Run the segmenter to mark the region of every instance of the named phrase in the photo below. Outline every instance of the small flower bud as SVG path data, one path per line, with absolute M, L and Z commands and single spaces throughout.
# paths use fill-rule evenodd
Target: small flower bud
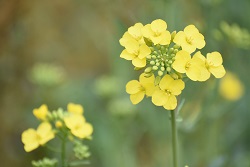
M 154 55 L 151 56 L 153 57 L 151 58 L 156 59 L 156 56 Z
M 154 65 L 159 66 L 161 64 L 158 62 Z
M 174 53 L 176 54 L 179 50 L 178 49 L 174 49 Z
M 172 47 L 174 47 L 174 49 L 179 49 L 180 47 L 180 45 L 176 44 Z
M 175 59 L 175 57 L 172 57 L 172 61 L 176 60 Z
M 158 71 L 158 66 L 153 66 L 152 69 L 156 71 L 157 69 Z
M 169 60 L 168 63 L 171 64 L 174 62 L 171 60 Z
M 55 125 L 57 128 L 61 128 L 63 125 L 61 121 L 56 121 Z
M 155 81 L 155 85 L 158 85 L 160 83 L 161 77 L 160 76 L 156 76 Z
M 146 73 L 150 73 L 152 71 L 152 67 L 148 67 L 143 71 Z
M 170 66 L 169 68 L 168 66 L 166 69 L 167 72 L 170 72 L 171 70 Z
M 175 54 L 171 54 L 171 57 L 175 57 Z
M 150 64 L 153 65 L 155 64 L 155 61 L 151 60 L 153 61 L 150 61 Z
M 157 44 L 156 47 L 158 49 L 162 48 L 161 47 L 161 45 Z
M 162 71 L 158 71 L 158 76 L 162 76 L 163 74 L 163 72 Z
M 157 51 L 153 51 L 153 54 L 157 55 Z
M 145 72 L 144 77 L 148 78 L 152 76 L 152 73 L 146 73 Z
M 164 62 L 161 62 L 161 66 L 164 66 L 165 65 Z
M 150 49 L 153 53 L 154 50 L 154 47 L 150 47 Z
M 173 53 L 174 49 L 175 48 L 170 48 L 169 51 L 169 53 Z
M 176 34 L 176 31 L 173 31 L 171 34 L 171 40 L 173 40 Z
M 151 59 L 151 55 L 147 55 L 146 57 L 147 59 Z
M 135 69 L 136 71 L 142 69 L 142 67 L 134 67 L 134 71 Z
M 165 67 L 161 67 L 160 69 L 161 71 L 165 71 Z

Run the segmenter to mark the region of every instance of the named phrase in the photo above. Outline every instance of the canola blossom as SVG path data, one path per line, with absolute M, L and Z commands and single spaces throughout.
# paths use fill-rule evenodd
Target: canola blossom
M 47 105 L 44 104 L 42 105 L 38 108 L 34 109 L 33 112 L 34 115 L 37 119 L 45 121 L 48 113 L 49 112 L 48 109 Z
M 29 152 L 37 148 L 41 145 L 43 145 L 55 137 L 55 135 L 52 129 L 52 126 L 47 122 L 43 122 L 38 126 L 37 130 L 31 128 L 27 130 L 22 133 L 22 141 L 24 144 L 24 148 L 26 152 Z
M 157 106 L 161 106 L 168 110 L 173 110 L 178 106 L 177 96 L 180 95 L 185 86 L 183 79 L 188 78 L 193 81 L 198 81 L 202 82 L 208 80 L 211 74 L 217 78 L 222 78 L 226 72 L 223 65 L 223 60 L 221 54 L 216 51 L 206 54 L 206 57 L 203 56 L 201 51 L 196 49 L 202 49 L 206 44 L 204 36 L 200 32 L 194 25 L 189 25 L 185 27 L 183 31 L 175 32 L 174 30 L 171 34 L 167 29 L 168 25 L 164 20 L 158 19 L 148 24 L 144 25 L 141 23 L 137 23 L 129 28 L 127 30 L 119 41 L 120 43 L 125 49 L 121 52 L 120 57 L 126 60 L 131 60 L 134 67 L 134 69 L 144 69 L 138 80 L 129 81 L 126 86 L 126 92 L 130 95 L 130 99 L 133 104 L 137 104 L 142 101 L 146 97 L 152 97 L 152 103 Z

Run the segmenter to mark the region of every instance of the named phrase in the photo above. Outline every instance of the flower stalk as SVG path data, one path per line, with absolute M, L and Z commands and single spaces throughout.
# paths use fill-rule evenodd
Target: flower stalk
M 170 113 L 171 111 L 171 122 L 172 138 L 172 143 L 173 159 L 173 167 L 178 167 L 178 148 L 177 133 L 176 119 L 176 115 L 175 110 L 171 110 Z

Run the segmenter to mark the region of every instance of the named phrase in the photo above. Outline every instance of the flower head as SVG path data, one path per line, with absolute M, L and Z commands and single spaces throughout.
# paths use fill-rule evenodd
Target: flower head
M 92 125 L 86 122 L 84 117 L 82 115 L 76 114 L 72 114 L 64 118 L 65 125 L 68 127 L 73 135 L 81 139 L 90 137 L 93 132 L 93 128 Z
M 200 49 L 204 47 L 205 46 L 205 42 L 204 37 L 194 25 L 190 25 L 186 27 L 185 27 L 184 31 L 179 31 L 175 36 L 173 40 L 175 43 L 181 46 L 183 50 L 187 51 L 189 53 L 195 52 L 196 48 Z
M 22 141 L 24 144 L 24 148 L 26 152 L 29 152 L 37 148 L 41 145 L 43 145 L 55 137 L 54 133 L 52 129 L 52 126 L 47 122 L 43 122 L 38 126 L 37 130 L 31 128 L 27 130 L 22 133 Z
M 40 106 L 40 107 L 33 110 L 33 113 L 36 118 L 40 120 L 45 121 L 46 119 L 47 114 L 49 113 L 47 105 L 44 104 Z
M 142 73 L 139 78 L 139 81 L 135 80 L 133 80 L 127 83 L 126 87 L 126 91 L 129 95 L 130 93 L 130 99 L 133 104 L 137 104 L 141 101 L 142 101 L 145 95 L 150 96 L 151 96 L 154 91 L 155 87 L 154 82 L 155 79 L 153 74 L 152 76 L 147 78 L 144 73 Z
M 169 44 L 171 39 L 171 35 L 169 31 L 165 30 L 167 29 L 167 23 L 164 21 L 160 19 L 156 19 L 158 20 L 155 20 L 150 24 L 145 25 L 142 29 L 142 32 L 143 36 L 149 39 L 156 45 L 156 44 L 167 45 Z
M 184 88 L 185 86 L 184 82 L 181 80 L 180 79 L 174 80 L 170 75 L 166 74 L 161 80 L 159 84 L 159 89 L 154 92 L 152 96 L 152 102 L 157 106 L 162 106 L 166 109 L 168 110 L 172 110 L 176 108 L 177 104 L 177 100 L 175 96 L 179 95 Z
M 79 104 L 69 103 L 67 106 L 67 108 L 68 112 L 76 114 L 83 114 L 84 110 L 82 106 Z

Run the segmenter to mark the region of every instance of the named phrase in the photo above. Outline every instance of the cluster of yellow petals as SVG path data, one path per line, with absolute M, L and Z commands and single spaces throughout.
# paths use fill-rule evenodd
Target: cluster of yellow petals
M 69 103 L 67 106 L 67 111 L 63 112 L 62 110 L 59 110 L 59 112 L 53 111 L 53 113 L 50 113 L 48 109 L 47 105 L 43 104 L 38 108 L 33 110 L 33 115 L 41 121 L 42 121 L 40 125 L 38 126 L 37 130 L 30 128 L 26 130 L 22 133 L 22 135 L 21 139 L 24 145 L 25 152 L 29 152 L 39 147 L 40 146 L 45 144 L 52 139 L 56 137 L 55 136 L 61 129 L 64 133 L 67 132 L 69 136 L 71 134 L 80 139 L 90 138 L 93 132 L 93 128 L 91 124 L 87 122 L 86 121 L 84 116 L 83 115 L 84 110 L 81 104 Z M 59 129 L 57 130 L 53 130 L 52 124 L 53 125 L 54 124 L 56 129 L 57 128 Z
M 37 148 L 41 145 L 43 145 L 55 137 L 55 135 L 52 129 L 52 126 L 47 122 L 43 122 L 38 126 L 37 130 L 33 129 L 32 128 L 28 129 L 22 133 L 21 139 L 24 144 L 24 148 L 26 152 L 29 152 Z
M 195 49 L 202 49 L 206 43 L 204 37 L 194 25 L 189 25 L 185 27 L 183 31 L 175 32 L 175 31 L 171 34 L 167 29 L 167 23 L 161 19 L 157 19 L 144 26 L 140 23 L 136 23 L 135 25 L 130 27 L 120 40 L 120 44 L 125 47 L 120 56 L 122 58 L 128 60 L 132 60 L 132 64 L 136 67 L 145 68 L 144 72 L 140 75 L 139 80 L 133 80 L 127 83 L 126 88 L 126 92 L 130 95 L 130 99 L 133 104 L 137 104 L 142 101 L 144 97 L 152 97 L 152 103 L 158 106 L 162 106 L 168 110 L 174 110 L 177 106 L 177 100 L 176 96 L 180 95 L 185 86 L 185 85 L 182 79 L 186 76 L 193 81 L 200 81 L 200 82 L 208 80 L 212 74 L 217 78 L 222 78 L 226 73 L 223 64 L 223 60 L 221 54 L 216 51 L 206 54 L 206 58 L 200 51 Z

